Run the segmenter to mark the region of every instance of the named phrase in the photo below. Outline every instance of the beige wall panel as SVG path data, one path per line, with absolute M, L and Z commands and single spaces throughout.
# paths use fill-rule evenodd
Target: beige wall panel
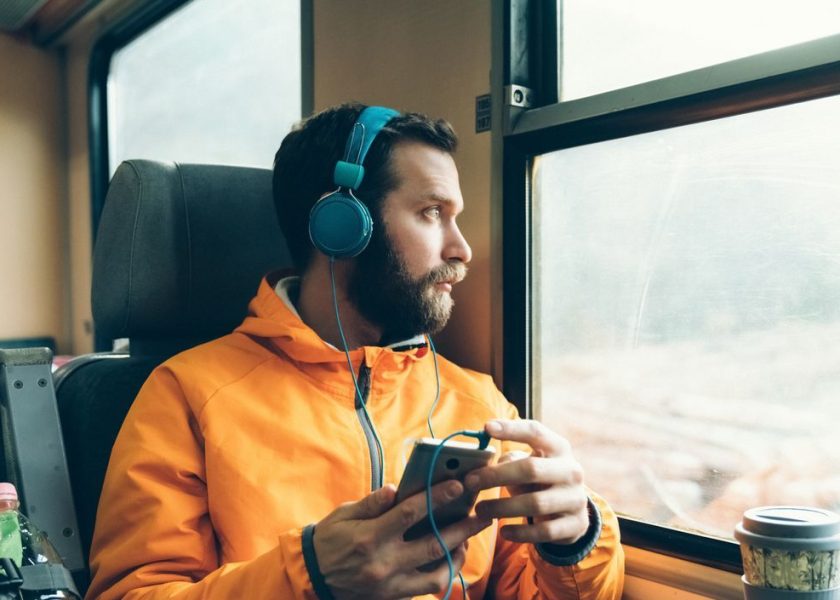
M 451 323 L 439 336 L 438 345 L 443 354 L 464 366 L 487 372 L 491 371 L 490 263 L 490 133 L 474 134 L 474 98 L 489 92 L 491 3 L 484 0 L 352 0 L 314 0 L 315 66 L 315 110 L 351 100 L 392 106 L 399 109 L 420 112 L 450 120 L 460 137 L 460 147 L 456 156 L 466 208 L 459 222 L 473 249 L 473 259 L 468 278 L 455 289 L 456 308 Z
M 65 351 L 68 344 L 66 310 L 66 283 L 65 278 L 66 238 L 64 234 L 64 135 L 61 114 L 61 67 L 58 55 L 18 41 L 5 34 L 0 34 L 0 181 L 4 186 L 0 195 L 0 238 L 5 256 L 0 267 L 0 338 L 42 336 L 56 337 L 60 351 Z
M 74 354 L 93 352 L 92 322 L 90 301 L 92 246 L 88 140 L 87 98 L 88 64 L 91 47 L 90 35 L 78 41 L 69 44 L 66 53 L 67 86 L 66 95 L 67 100 L 68 130 L 67 182 L 69 191 L 68 210 L 69 259 L 72 282 L 70 293 L 72 310 L 70 316 Z

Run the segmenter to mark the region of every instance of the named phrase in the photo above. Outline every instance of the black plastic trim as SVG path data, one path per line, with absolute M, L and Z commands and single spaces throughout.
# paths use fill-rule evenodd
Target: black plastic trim
M 532 55 L 538 57 L 532 66 L 532 75 L 536 81 L 534 87 L 538 90 L 537 104 L 541 106 L 553 104 L 558 102 L 560 67 L 560 59 L 558 10 L 563 10 L 557 6 L 563 3 L 558 0 L 541 0 L 535 7 L 535 17 L 531 22 L 532 41 L 529 45 Z
M 505 141 L 503 149 L 503 196 L 506 200 L 502 205 L 503 231 L 503 293 L 504 303 L 503 326 L 503 390 L 506 398 L 516 406 L 521 416 L 528 418 L 532 415 L 531 406 L 530 367 L 532 362 L 530 336 L 530 266 L 531 246 L 529 242 L 530 228 L 530 195 L 526 187 L 529 181 L 529 159 L 517 143 Z
M 314 23 L 313 0 L 301 0 L 300 10 L 301 18 L 301 107 L 302 117 L 309 116 L 314 110 L 314 66 L 315 62 L 314 43 Z
M 694 533 L 661 526 L 625 517 L 619 517 L 619 521 L 622 544 L 636 547 L 689 561 L 732 573 L 743 574 L 739 545 L 735 542 L 707 536 L 701 533 Z
M 505 31 L 504 35 L 505 61 L 503 68 L 505 85 L 518 85 L 530 87 L 531 83 L 530 56 L 528 45 L 530 22 L 530 8 L 531 2 L 527 0 L 509 0 L 504 3 L 504 15 Z
M 505 138 L 505 145 L 513 142 L 528 155 L 533 156 L 557 150 L 654 131 L 742 114 L 840 94 L 840 61 L 789 73 L 697 93 L 624 109 L 617 108 L 584 119 L 549 122 L 541 128 L 509 133 Z
M 558 18 L 558 0 L 510 0 L 504 4 L 505 22 L 504 46 L 506 59 L 503 71 L 505 85 L 516 85 L 532 89 L 535 105 L 548 105 L 558 101 L 558 79 L 559 55 L 557 26 Z

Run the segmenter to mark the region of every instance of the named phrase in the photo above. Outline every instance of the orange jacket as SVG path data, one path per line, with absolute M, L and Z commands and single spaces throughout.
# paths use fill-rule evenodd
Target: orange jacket
M 329 346 L 304 324 L 265 279 L 250 306 L 250 315 L 234 333 L 176 356 L 152 372 L 131 408 L 114 447 L 100 501 L 91 555 L 92 580 L 87 599 L 190 599 L 316 599 L 302 552 L 302 528 L 323 518 L 339 504 L 359 499 L 371 492 L 371 454 L 354 405 L 354 393 L 344 353 Z M 502 599 L 546 598 L 619 599 L 623 583 L 623 560 L 615 515 L 602 499 L 592 496 L 604 523 L 596 546 L 583 560 L 569 567 L 552 566 L 531 546 L 502 541 L 493 525 L 471 540 L 463 573 L 470 585 L 469 598 L 492 597 Z M 427 436 L 426 416 L 435 395 L 434 363 L 426 348 L 404 351 L 366 346 L 350 353 L 357 370 L 363 360 L 370 370 L 368 408 L 384 447 L 384 482 L 398 482 L 404 465 L 405 439 Z M 489 377 L 457 367 L 439 356 L 441 398 L 432 420 L 438 436 L 459 429 L 479 429 L 490 417 L 516 418 L 515 408 L 506 402 Z M 499 489 L 484 491 L 485 497 L 499 496 Z

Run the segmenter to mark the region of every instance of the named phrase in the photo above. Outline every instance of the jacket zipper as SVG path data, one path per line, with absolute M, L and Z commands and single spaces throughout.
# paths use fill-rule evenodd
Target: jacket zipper
M 362 397 L 355 395 L 355 409 L 367 442 L 371 464 L 371 489 L 375 490 L 383 487 L 383 466 L 380 459 L 381 447 L 370 418 L 363 405 L 367 403 L 369 397 L 371 385 L 370 369 L 363 360 L 360 369 L 358 379 L 359 390 Z

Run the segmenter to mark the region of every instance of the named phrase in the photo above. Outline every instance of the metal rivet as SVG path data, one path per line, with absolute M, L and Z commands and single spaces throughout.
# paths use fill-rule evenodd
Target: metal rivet
M 38 380 L 38 385 L 41 387 L 46 387 L 47 385 L 47 380 L 43 378 L 42 378 Z
M 75 534 L 74 533 L 73 529 L 69 528 L 64 528 L 62 532 L 63 536 L 68 538 L 73 536 Z
M 16 389 L 22 389 L 23 387 L 23 382 L 20 380 L 16 380 L 13 384 Z
M 515 90 L 514 93 L 514 98 L 515 102 L 520 103 L 523 101 L 524 97 L 523 92 L 520 90 Z

